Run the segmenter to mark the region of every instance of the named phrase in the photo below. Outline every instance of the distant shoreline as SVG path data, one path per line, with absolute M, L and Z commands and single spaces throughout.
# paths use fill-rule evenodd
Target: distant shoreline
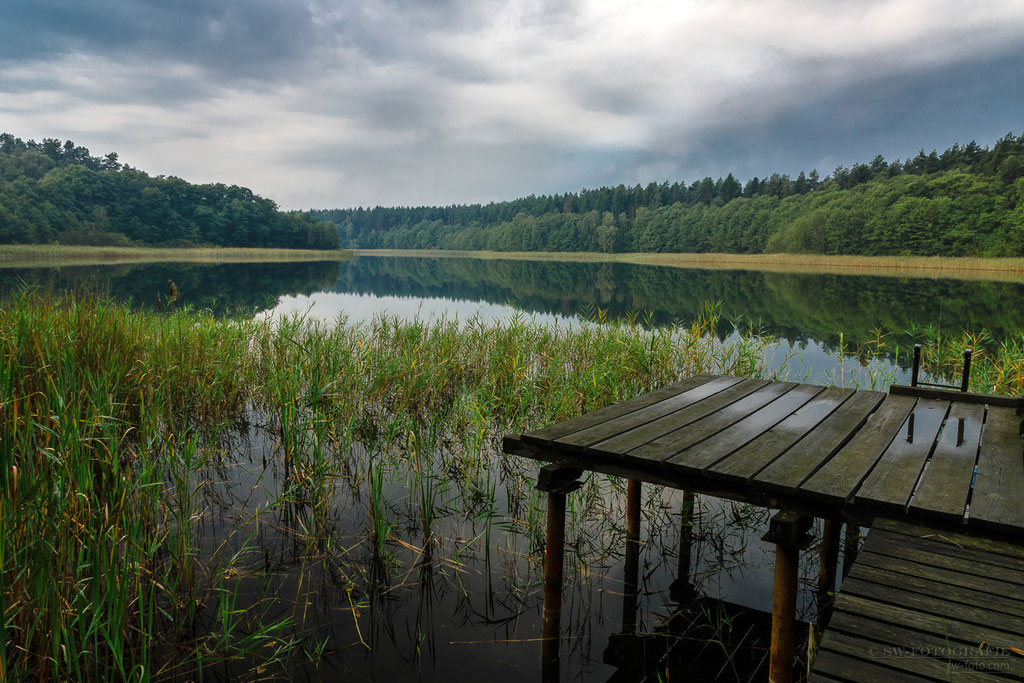
M 311 250 L 209 247 L 184 248 L 62 246 L 58 245 L 0 245 L 0 268 L 36 267 L 171 262 L 210 263 L 303 262 L 345 260 L 361 256 L 383 256 L 413 258 L 472 258 L 476 259 L 595 263 L 618 263 L 712 270 L 738 270 L 806 274 L 868 275 L 888 277 L 1006 281 L 1024 283 L 1024 258 L 1012 258 L 828 255 L 801 254 L 651 253 L 527 252 L 365 249 Z
M 53 267 L 77 265 L 107 265 L 137 263 L 178 262 L 213 263 L 227 262 L 238 263 L 252 262 L 313 261 L 345 260 L 353 257 L 353 250 L 311 250 L 209 247 L 189 248 L 113 247 L 46 245 L 9 245 L 0 245 L 0 268 L 39 267 Z
M 785 273 L 863 275 L 940 279 L 989 280 L 1024 282 L 1024 258 L 883 256 L 791 254 L 659 253 L 525 252 L 418 250 L 354 249 L 355 256 L 434 257 L 606 263 L 620 263 L 714 270 L 750 270 Z

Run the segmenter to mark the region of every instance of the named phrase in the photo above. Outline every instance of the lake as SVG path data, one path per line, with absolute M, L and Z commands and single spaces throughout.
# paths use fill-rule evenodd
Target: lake
M 211 438 L 186 485 L 204 493 L 195 539 L 201 559 L 225 552 L 239 555 L 242 571 L 232 574 L 236 608 L 272 619 L 290 618 L 306 660 L 290 661 L 288 671 L 296 679 L 443 680 L 470 672 L 473 680 L 511 681 L 539 675 L 540 596 L 543 496 L 533 489 L 536 465 L 502 456 L 495 443 L 482 444 L 486 463 L 463 458 L 466 435 L 456 435 L 421 463 L 400 446 L 377 452 L 363 441 L 317 460 L 317 486 L 308 486 L 277 457 L 281 447 L 272 416 L 253 414 L 246 423 Z M 727 322 L 719 331 L 724 338 L 751 330 L 775 338 L 776 367 L 794 377 L 869 383 L 872 376 L 899 377 L 906 373 L 906 357 L 892 352 L 927 334 L 987 331 L 994 343 L 1019 334 L 1024 326 L 1024 286 L 1018 283 L 697 270 L 619 264 L 374 256 L 340 262 L 194 265 L 176 264 L 0 270 L 0 288 L 7 292 L 22 286 L 97 292 L 141 306 L 155 306 L 173 280 L 180 295 L 177 304 L 248 317 L 296 314 L 361 323 L 384 311 L 405 318 L 535 316 L 539 322 L 573 326 L 604 317 L 628 317 L 649 326 L 691 322 L 712 301 Z M 764 614 L 771 605 L 773 547 L 761 540 L 768 518 L 767 510 L 700 496 L 688 574 L 690 587 L 709 601 L 690 603 L 685 635 L 664 622 L 677 603 L 671 588 L 679 573 L 682 498 L 677 491 L 645 486 L 638 630 L 694 645 L 675 654 L 674 664 L 708 676 L 731 671 L 731 652 L 755 662 L 763 656 Z M 571 501 L 563 607 L 562 680 L 631 679 L 605 647 L 624 621 L 624 497 L 622 482 L 594 475 Z M 805 586 L 811 582 L 817 561 L 813 545 L 801 560 Z M 435 519 L 431 535 L 422 531 L 425 496 Z M 807 617 L 814 598 L 804 589 L 799 607 Z M 869 360 L 857 349 L 885 343 Z M 369 542 L 373 526 L 387 528 Z M 310 539 L 328 539 L 324 548 Z
M 380 312 L 405 318 L 460 317 L 504 318 L 521 311 L 541 321 L 572 325 L 601 316 L 634 317 L 640 324 L 655 325 L 691 322 L 710 301 L 718 305 L 726 324 L 720 327 L 721 335 L 753 330 L 776 339 L 774 366 L 793 379 L 865 385 L 873 373 L 887 380 L 907 379 L 907 349 L 930 334 L 986 333 L 995 344 L 1024 330 L 1024 283 L 1017 282 L 691 269 L 630 264 L 380 256 L 365 256 L 341 262 L 226 264 L 156 264 L 0 270 L 0 291 L 25 284 L 61 291 L 86 289 L 152 307 L 173 279 L 180 293 L 179 304 L 209 309 L 218 314 L 270 315 L 303 314 L 332 320 L 343 314 L 350 322 L 366 321 Z M 880 337 L 885 346 L 866 368 L 864 348 L 873 348 Z

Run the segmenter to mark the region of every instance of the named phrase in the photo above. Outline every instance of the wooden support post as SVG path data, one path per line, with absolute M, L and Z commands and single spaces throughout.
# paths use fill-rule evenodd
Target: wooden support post
M 831 615 L 836 585 L 841 525 L 837 520 L 825 519 L 823 529 L 821 555 L 821 562 L 817 590 L 817 625 L 820 630 L 824 629 Z
M 831 616 L 838 568 L 838 558 L 841 536 L 841 522 L 837 520 L 825 519 L 822 532 L 820 565 L 817 582 L 816 601 L 816 623 L 809 628 L 807 654 L 808 677 L 819 644 L 819 640 L 825 629 Z
M 847 523 L 844 536 L 843 561 L 842 577 L 845 579 L 853 565 L 859 549 L 860 530 L 859 526 Z
M 542 662 L 542 680 L 547 681 L 557 681 L 559 674 L 559 657 L 561 594 L 563 575 L 565 516 L 566 495 L 581 485 L 577 478 L 582 474 L 582 469 L 557 465 L 549 465 L 542 468 L 538 477 L 537 489 L 548 493 L 547 522 L 545 540 L 543 617 L 541 658 Z
M 772 516 L 769 532 L 763 539 L 776 544 L 776 557 L 772 617 L 771 646 L 769 665 L 769 683 L 791 683 L 793 674 L 793 659 L 795 644 L 795 625 L 799 550 L 809 545 L 810 537 L 807 531 L 811 528 L 813 520 L 796 512 L 783 510 Z
M 695 502 L 695 495 L 689 491 L 683 491 L 683 501 L 681 515 L 679 558 L 677 578 L 670 587 L 670 596 L 672 600 L 682 603 L 693 597 L 696 591 L 691 578 L 690 568 L 692 563 L 693 530 Z
M 622 633 L 636 633 L 636 618 L 638 587 L 641 514 L 641 497 L 642 487 L 641 482 L 630 479 L 627 483 L 626 518 L 626 542 L 623 575 L 623 606 Z

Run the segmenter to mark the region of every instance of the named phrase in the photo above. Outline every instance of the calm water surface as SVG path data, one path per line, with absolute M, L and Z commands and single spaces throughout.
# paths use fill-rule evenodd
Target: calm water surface
M 198 545 L 207 554 L 229 551 L 242 557 L 237 606 L 273 618 L 290 617 L 308 652 L 323 648 L 319 663 L 292 661 L 286 672 L 295 679 L 402 680 L 512 680 L 539 679 L 541 495 L 532 489 L 536 465 L 502 456 L 495 444 L 487 448 L 489 464 L 464 464 L 455 445 L 432 454 L 430 464 L 412 466 L 402 449 L 379 453 L 358 444 L 346 446 L 315 490 L 296 493 L 303 480 L 274 458 L 279 448 L 268 419 L 256 419 L 230 436 L 192 475 L 210 493 Z M 644 266 L 434 258 L 363 257 L 339 263 L 112 266 L 0 270 L 0 290 L 24 286 L 95 291 L 150 307 L 174 280 L 182 304 L 245 316 L 300 314 L 361 323 L 382 312 L 406 318 L 534 316 L 541 321 L 570 326 L 600 315 L 633 316 L 650 326 L 689 321 L 715 301 L 726 321 L 722 336 L 753 328 L 776 339 L 777 367 L 795 350 L 785 367 L 796 378 L 866 380 L 853 349 L 884 334 L 888 344 L 908 346 L 930 325 L 948 334 L 986 330 L 995 341 L 1020 333 L 1024 323 L 1024 284 L 696 270 Z M 604 651 L 611 636 L 623 628 L 624 497 L 619 482 L 592 476 L 571 509 L 563 609 L 562 680 L 631 680 Z M 716 633 L 696 629 L 684 662 L 727 667 L 728 647 L 707 644 L 740 642 L 745 615 L 755 620 L 770 608 L 773 548 L 760 540 L 769 518 L 764 510 L 701 496 L 688 580 L 700 594 L 721 603 L 689 603 L 694 616 L 725 609 Z M 658 632 L 676 604 L 670 589 L 679 572 L 680 492 L 645 486 L 638 625 L 642 632 Z M 424 481 L 429 482 L 436 516 L 433 541 L 425 542 L 421 516 Z M 367 540 L 382 509 L 392 529 L 383 548 Z M 904 359 L 890 354 L 875 361 L 872 369 L 899 376 L 905 371 Z M 366 482 L 384 472 L 383 501 L 372 499 Z M 816 559 L 808 554 L 801 563 L 809 583 Z M 806 589 L 800 598 L 805 614 L 813 601 Z M 310 535 L 330 540 L 324 547 L 309 544 Z M 756 646 L 742 657 L 760 656 Z
M 172 279 L 179 286 L 180 303 L 224 313 L 275 315 L 299 313 L 332 320 L 342 315 L 351 322 L 365 321 L 382 312 L 404 318 L 472 317 L 499 319 L 522 312 L 540 321 L 571 325 L 601 315 L 616 317 L 634 316 L 641 323 L 656 325 L 691 322 L 710 301 L 719 305 L 723 317 L 722 336 L 752 329 L 777 339 L 774 365 L 798 380 L 866 382 L 869 372 L 858 369 L 858 347 L 871 344 L 881 333 L 888 348 L 909 348 L 932 326 L 947 335 L 985 331 L 997 342 L 1024 330 L 1024 283 L 700 270 L 612 263 L 568 263 L 440 258 L 362 257 L 344 262 L 192 265 L 174 264 L 0 270 L 0 289 L 11 289 L 24 282 L 59 290 L 91 289 L 142 305 L 153 305 Z M 905 377 L 906 357 L 889 354 L 871 368 L 899 378 Z

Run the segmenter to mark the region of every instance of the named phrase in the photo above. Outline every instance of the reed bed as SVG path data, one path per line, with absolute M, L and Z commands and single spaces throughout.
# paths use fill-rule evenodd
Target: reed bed
M 613 262 L 674 267 L 719 270 L 744 270 L 804 274 L 867 275 L 899 277 L 1017 282 L 1024 281 L 1024 259 L 1011 257 L 988 258 L 983 257 L 883 256 L 801 254 L 776 253 L 764 254 L 696 253 L 603 253 L 581 252 L 505 252 L 483 251 L 356 249 L 353 254 L 373 256 L 439 257 L 579 262 Z
M 770 339 L 754 334 L 721 338 L 714 306 L 690 324 L 647 331 L 634 320 L 593 322 L 576 327 L 537 324 L 523 315 L 497 322 L 466 320 L 406 321 L 384 316 L 362 325 L 295 317 L 278 320 L 218 319 L 198 310 L 139 311 L 99 298 L 51 298 L 25 291 L 0 302 L 0 564 L 3 636 L 0 640 L 0 680 L 151 680 L 201 677 L 206 672 L 255 677 L 330 655 L 343 658 L 346 646 L 378 647 L 384 626 L 369 617 L 397 587 L 444 575 L 457 582 L 467 561 L 490 563 L 492 550 L 502 557 L 508 604 L 536 606 L 536 563 L 542 551 L 542 500 L 532 488 L 533 466 L 500 456 L 499 437 L 579 414 L 702 371 L 768 377 Z M 569 575 L 582 577 L 613 560 L 622 517 L 613 480 L 593 476 L 570 503 Z M 968 343 L 976 347 L 974 389 L 1018 393 L 1024 384 L 1024 344 L 1017 340 L 987 346 L 985 338 L 944 339 L 935 334 L 925 358 L 953 358 Z M 336 617 L 341 609 L 353 642 L 339 643 L 321 637 L 316 626 Z M 656 494 L 646 502 L 649 520 L 669 520 L 671 504 Z M 732 508 L 725 521 L 754 513 Z M 308 605 L 332 604 L 329 617 Z
M 143 247 L 110 247 L 54 245 L 7 245 L 0 245 L 0 268 L 51 267 L 70 265 L 108 265 L 134 263 L 173 262 L 220 263 L 307 261 L 335 261 L 353 258 L 352 250 L 318 250 L 212 247 L 177 248 Z

